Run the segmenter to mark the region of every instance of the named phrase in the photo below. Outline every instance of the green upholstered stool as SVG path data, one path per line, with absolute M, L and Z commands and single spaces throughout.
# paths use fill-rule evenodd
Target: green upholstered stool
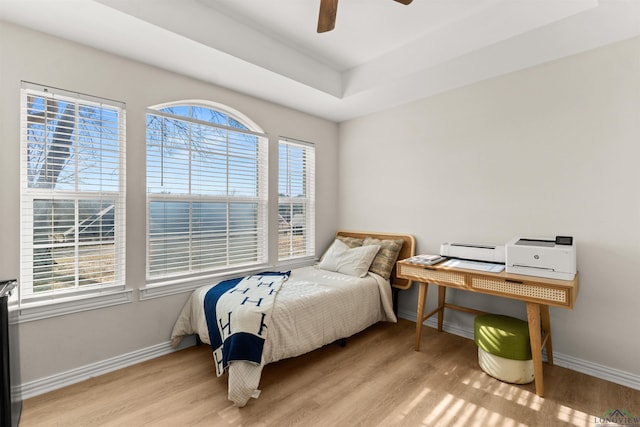
M 534 377 L 529 335 L 528 322 L 508 316 L 493 314 L 484 314 L 476 317 L 474 323 L 474 335 L 475 341 L 478 346 L 478 358 L 481 369 L 493 377 L 509 383 L 525 384 L 533 381 Z

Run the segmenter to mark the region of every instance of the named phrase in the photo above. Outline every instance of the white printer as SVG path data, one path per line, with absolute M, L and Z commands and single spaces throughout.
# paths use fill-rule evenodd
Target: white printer
M 445 257 L 462 259 L 498 263 L 505 263 L 505 249 L 504 245 L 499 246 L 495 245 L 464 243 L 452 243 L 444 242 L 440 248 L 440 255 Z
M 572 236 L 557 236 L 553 238 L 529 238 L 517 237 L 505 244 L 506 272 L 511 273 L 565 280 L 572 280 L 576 273 L 576 245 Z

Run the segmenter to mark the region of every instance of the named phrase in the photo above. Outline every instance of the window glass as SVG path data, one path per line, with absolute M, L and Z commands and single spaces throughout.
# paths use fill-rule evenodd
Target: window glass
M 21 248 L 21 300 L 55 300 L 59 295 L 69 296 L 69 292 L 98 292 L 106 286 L 124 286 L 125 260 L 124 256 L 125 214 L 124 169 L 124 104 L 23 82 L 22 93 L 22 129 Z
M 264 135 L 235 119 L 230 112 L 204 105 L 176 105 L 150 111 L 147 115 L 147 195 L 149 215 L 148 252 L 148 279 L 152 280 L 188 274 L 198 274 L 238 267 L 262 264 L 267 261 L 267 224 L 266 139 Z
M 284 260 L 315 255 L 315 148 L 312 144 L 282 139 L 279 145 L 279 158 L 278 179 L 279 199 L 278 214 L 279 222 L 278 226 L 279 246 L 278 254 L 279 260 Z

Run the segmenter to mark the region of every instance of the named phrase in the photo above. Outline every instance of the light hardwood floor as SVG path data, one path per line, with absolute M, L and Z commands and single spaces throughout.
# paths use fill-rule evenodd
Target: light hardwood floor
M 398 324 L 380 323 L 349 339 L 346 347 L 330 345 L 306 355 L 268 365 L 263 372 L 260 398 L 249 402 L 245 408 L 236 408 L 226 398 L 226 377 L 216 378 L 208 346 L 193 347 L 33 398 L 25 400 L 20 427 L 41 426 L 372 426 L 593 426 L 603 414 L 613 409 L 624 409 L 633 415 L 640 416 L 640 391 L 618 385 L 559 367 L 544 365 L 545 399 L 535 395 L 534 385 L 510 385 L 491 378 L 478 368 L 476 348 L 474 341 L 423 327 L 421 352 L 413 351 L 415 323 L 401 319 Z

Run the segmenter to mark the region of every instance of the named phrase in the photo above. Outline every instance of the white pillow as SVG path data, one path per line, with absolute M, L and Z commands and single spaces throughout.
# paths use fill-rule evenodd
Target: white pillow
M 372 245 L 350 248 L 340 240 L 336 239 L 327 251 L 326 251 L 318 265 L 318 268 L 330 271 L 333 271 L 357 277 L 363 277 L 367 275 L 368 270 L 380 247 L 379 245 Z

